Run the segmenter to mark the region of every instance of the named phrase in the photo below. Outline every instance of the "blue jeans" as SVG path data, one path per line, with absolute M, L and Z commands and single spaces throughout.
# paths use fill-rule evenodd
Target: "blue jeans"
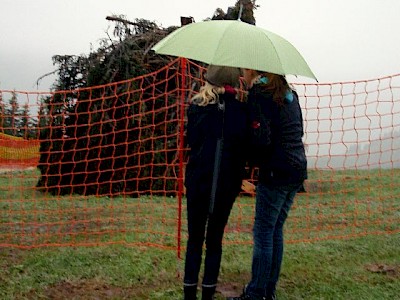
M 283 255 L 283 227 L 296 194 L 299 190 L 302 184 L 293 184 L 277 187 L 272 187 L 259 183 L 257 187 L 256 196 L 256 206 L 254 227 L 253 231 L 254 237 L 254 244 L 252 264 L 252 278 L 245 291 L 252 299 L 262 299 L 262 297 L 269 297 L 274 294 L 279 277 Z

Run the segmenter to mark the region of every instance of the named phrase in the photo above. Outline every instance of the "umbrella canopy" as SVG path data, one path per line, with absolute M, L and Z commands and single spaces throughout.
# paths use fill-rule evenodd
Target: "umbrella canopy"
M 176 30 L 157 43 L 152 49 L 159 54 L 169 55 L 187 58 L 215 65 L 237 67 L 258 70 L 283 75 L 300 75 L 316 79 L 316 78 L 304 59 L 294 46 L 285 39 L 276 34 L 256 26 L 241 21 L 221 20 L 215 20 L 189 24 Z

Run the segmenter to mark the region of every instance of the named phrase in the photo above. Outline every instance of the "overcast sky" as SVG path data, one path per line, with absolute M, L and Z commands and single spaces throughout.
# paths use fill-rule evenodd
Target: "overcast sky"
M 51 59 L 53 55 L 72 55 L 89 54 L 92 45 L 97 49 L 99 39 L 106 37 L 105 31 L 114 24 L 104 19 L 113 14 L 124 15 L 130 20 L 142 18 L 154 21 L 161 26 L 180 25 L 180 16 L 191 16 L 198 22 L 213 15 L 216 8 L 221 7 L 225 12 L 228 6 L 233 6 L 237 0 L 42 0 L 1 0 L 0 19 L 0 89 L 9 90 L 15 89 L 25 91 L 48 91 L 54 78 L 42 81 L 38 89 L 35 83 L 39 77 L 54 70 Z M 274 32 L 289 40 L 302 54 L 321 83 L 372 79 L 400 73 L 400 0 L 257 0 L 258 8 L 255 14 L 257 25 Z M 301 82 L 310 82 L 304 78 L 297 78 Z

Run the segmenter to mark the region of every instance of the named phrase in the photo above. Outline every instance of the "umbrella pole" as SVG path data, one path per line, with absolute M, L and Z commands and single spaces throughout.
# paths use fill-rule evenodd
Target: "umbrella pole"
M 221 101 L 218 105 L 218 109 L 222 110 L 222 119 L 221 136 L 217 140 L 215 155 L 214 165 L 213 176 L 212 184 L 210 201 L 209 206 L 209 212 L 210 216 L 213 213 L 215 202 L 216 195 L 220 169 L 222 154 L 224 135 L 224 127 L 225 107 L 225 103 Z
M 223 141 L 223 137 L 222 137 L 217 140 L 215 155 L 213 178 L 212 184 L 211 195 L 209 206 L 209 214 L 213 213 L 215 201 L 219 175 L 220 171 L 221 158 L 222 154 Z

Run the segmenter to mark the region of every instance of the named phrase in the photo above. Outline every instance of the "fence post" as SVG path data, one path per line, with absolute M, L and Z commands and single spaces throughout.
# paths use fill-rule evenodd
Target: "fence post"
M 177 245 L 177 254 L 178 258 L 181 258 L 181 247 L 182 215 L 182 203 L 183 185 L 183 181 L 184 147 L 185 147 L 184 140 L 185 120 L 184 122 L 185 114 L 186 86 L 186 76 L 187 60 L 184 58 L 180 58 L 180 78 L 181 82 L 180 87 L 180 91 L 179 116 L 179 122 L 180 120 L 179 129 L 179 144 L 178 151 L 179 161 L 178 184 L 178 212 Z

